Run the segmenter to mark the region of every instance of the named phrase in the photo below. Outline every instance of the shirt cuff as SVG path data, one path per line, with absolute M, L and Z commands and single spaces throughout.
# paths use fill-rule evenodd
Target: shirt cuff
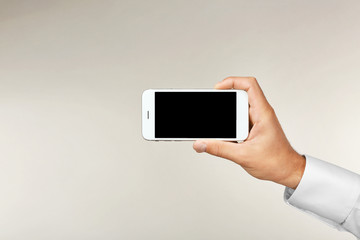
M 337 166 L 315 158 L 307 155 L 305 155 L 306 159 L 306 166 L 301 180 L 296 190 L 291 189 L 287 187 L 284 193 L 284 200 L 291 205 L 303 210 L 340 224 L 345 221 L 353 208 L 360 194 L 360 176 L 357 174 Z

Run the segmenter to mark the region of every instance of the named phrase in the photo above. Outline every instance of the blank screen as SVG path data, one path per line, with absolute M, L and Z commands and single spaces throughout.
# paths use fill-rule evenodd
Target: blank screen
M 236 92 L 155 92 L 155 138 L 236 138 Z

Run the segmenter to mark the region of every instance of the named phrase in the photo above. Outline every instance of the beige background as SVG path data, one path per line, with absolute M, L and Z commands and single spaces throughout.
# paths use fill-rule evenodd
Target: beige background
M 228 161 L 192 151 L 192 142 L 169 143 L 144 141 L 141 136 L 141 92 L 148 88 L 210 88 L 218 81 L 229 75 L 252 75 L 257 77 L 266 95 L 276 111 L 289 140 L 297 150 L 359 172 L 360 98 L 360 47 L 360 4 L 359 0 L 345 1 L 265 1 L 211 1 L 207 0 L 183 1 L 40 1 L 0 0 L 0 239 L 207 239 L 354 239 L 350 234 L 338 232 L 325 224 L 285 204 L 282 199 L 283 187 L 251 178 L 238 166 Z

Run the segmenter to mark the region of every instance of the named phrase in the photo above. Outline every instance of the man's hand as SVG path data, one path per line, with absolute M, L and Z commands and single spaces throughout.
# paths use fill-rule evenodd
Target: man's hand
M 297 187 L 302 177 L 305 166 L 305 158 L 296 152 L 289 143 L 282 129 L 274 111 L 266 99 L 256 79 L 252 77 L 229 77 L 215 85 L 215 89 L 239 89 L 247 91 L 248 95 L 250 108 L 249 109 L 250 121 L 252 127 L 248 137 L 244 142 L 239 143 L 211 140 L 199 140 L 194 142 L 193 147 L 197 152 L 206 152 L 213 155 L 231 160 L 240 165 L 251 175 L 259 179 L 272 181 L 294 189 Z

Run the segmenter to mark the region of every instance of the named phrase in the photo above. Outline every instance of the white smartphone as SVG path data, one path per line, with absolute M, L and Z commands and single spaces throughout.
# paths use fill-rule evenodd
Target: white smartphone
M 249 131 L 248 98 L 247 92 L 242 90 L 187 89 L 150 89 L 144 91 L 142 95 L 142 134 L 145 140 L 185 140 L 208 139 L 213 139 L 229 141 L 241 141 L 246 139 Z

